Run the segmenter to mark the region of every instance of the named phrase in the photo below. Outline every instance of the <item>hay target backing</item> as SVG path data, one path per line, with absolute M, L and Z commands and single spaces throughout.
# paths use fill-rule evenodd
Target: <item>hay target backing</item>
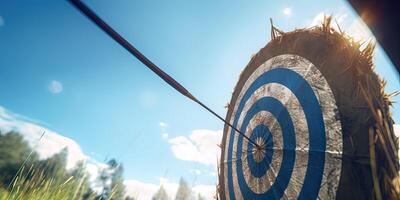
M 330 18 L 321 27 L 299 30 L 284 34 L 273 27 L 272 40 L 253 57 L 242 73 L 236 86 L 229 105 L 226 120 L 260 146 L 255 146 L 228 126 L 225 127 L 221 146 L 222 150 L 219 175 L 219 198 L 224 199 L 370 199 L 373 195 L 373 185 L 368 132 L 371 127 L 376 127 L 376 118 L 368 105 L 368 101 L 378 101 L 382 98 L 380 80 L 372 70 L 369 54 L 364 54 L 345 37 L 329 27 Z M 371 100 L 360 94 L 360 88 L 368 87 Z M 390 117 L 385 118 L 390 123 Z

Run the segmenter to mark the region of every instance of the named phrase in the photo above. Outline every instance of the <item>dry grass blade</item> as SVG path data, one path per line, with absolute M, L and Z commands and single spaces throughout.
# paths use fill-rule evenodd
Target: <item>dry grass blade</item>
M 376 139 L 374 136 L 374 132 L 371 127 L 369 130 L 370 154 L 370 159 L 372 175 L 373 179 L 373 183 L 375 192 L 375 196 L 377 200 L 381 200 L 382 198 L 380 187 L 379 180 L 377 173 L 376 159 L 375 150 L 375 145 Z

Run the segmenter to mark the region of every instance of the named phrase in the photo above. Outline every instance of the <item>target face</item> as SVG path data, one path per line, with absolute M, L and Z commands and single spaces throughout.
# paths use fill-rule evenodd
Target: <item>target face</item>
M 287 54 L 271 58 L 253 70 L 245 81 L 235 88 L 241 92 L 233 98 L 227 120 L 262 148 L 258 148 L 249 142 L 242 136 L 229 127 L 225 128 L 223 143 L 223 171 L 222 175 L 225 198 L 232 199 L 334 199 L 339 182 L 341 169 L 342 139 L 342 131 L 336 104 L 334 96 L 326 80 L 316 66 L 306 59 L 297 55 Z

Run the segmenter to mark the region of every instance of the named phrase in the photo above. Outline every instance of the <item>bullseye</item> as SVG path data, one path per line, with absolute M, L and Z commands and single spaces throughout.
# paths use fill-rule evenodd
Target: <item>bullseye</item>
M 272 136 L 269 130 L 266 126 L 262 125 L 257 125 L 253 130 L 250 139 L 252 139 L 259 147 L 256 146 L 250 143 L 248 143 L 248 145 L 247 149 L 251 151 L 251 152 L 250 156 L 247 156 L 247 160 L 250 166 L 251 165 L 258 165 L 259 167 L 250 168 L 251 171 L 252 169 L 252 174 L 257 177 L 261 177 L 269 167 L 270 164 L 272 160 L 273 153 L 272 144 L 273 146 L 273 141 Z M 257 168 L 264 168 L 264 170 L 258 170 L 256 171 Z

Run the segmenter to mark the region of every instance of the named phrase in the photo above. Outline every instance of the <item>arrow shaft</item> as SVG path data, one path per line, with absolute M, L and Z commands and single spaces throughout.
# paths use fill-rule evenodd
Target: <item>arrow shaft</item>
M 84 3 L 79 0 L 69 0 L 74 6 L 84 14 L 93 22 L 98 26 L 107 34 L 117 42 L 146 66 L 176 90 L 193 101 L 197 103 L 218 118 L 237 132 L 249 141 L 249 142 L 258 147 L 260 147 L 248 137 L 236 128 L 229 123 L 216 113 L 201 102 L 196 98 L 185 88 L 179 83 L 161 69 L 146 57 L 138 50 L 111 27 L 98 16 L 88 7 Z

